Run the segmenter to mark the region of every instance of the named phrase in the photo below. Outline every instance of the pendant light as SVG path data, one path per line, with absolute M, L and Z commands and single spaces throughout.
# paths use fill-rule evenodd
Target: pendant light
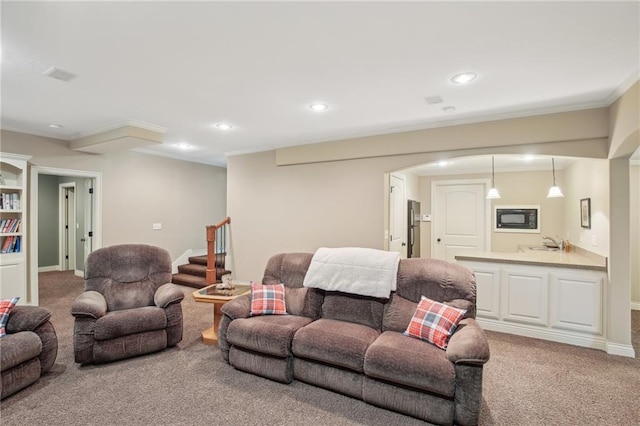
M 495 186 L 495 179 L 494 162 L 494 158 L 492 155 L 492 172 L 491 187 L 486 197 L 488 199 L 497 199 L 501 198 L 501 197 L 498 191 Z
M 564 197 L 564 196 L 561 190 L 556 184 L 555 173 L 555 168 L 554 159 L 552 156 L 552 165 L 553 181 L 553 185 L 554 186 L 550 187 L 547 197 L 548 198 L 555 198 Z

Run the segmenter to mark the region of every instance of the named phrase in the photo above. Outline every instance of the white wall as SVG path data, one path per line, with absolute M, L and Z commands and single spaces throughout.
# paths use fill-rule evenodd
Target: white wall
M 607 161 L 601 160 L 582 159 L 578 161 L 571 161 L 564 169 L 563 189 L 566 211 L 564 227 L 566 231 L 565 237 L 570 243 L 589 251 L 608 257 L 609 253 L 610 232 L 609 193 L 609 167 Z M 581 228 L 580 199 L 590 198 L 591 206 L 591 228 Z
M 298 166 L 276 167 L 275 162 L 275 151 L 271 151 L 228 158 L 228 198 L 229 214 L 232 218 L 232 238 L 231 253 L 235 263 L 232 268 L 236 277 L 243 280 L 261 280 L 268 257 L 281 252 L 312 252 L 320 247 L 361 246 L 381 249 L 383 245 L 383 213 L 382 203 L 384 179 L 380 161 L 346 161 Z
M 632 243 L 631 235 L 630 172 L 628 157 L 640 147 L 640 81 L 636 83 L 609 107 L 609 157 L 610 237 L 609 287 L 607 292 L 609 313 L 607 325 L 609 334 L 616 343 L 629 345 L 631 341 L 629 332 L 631 320 L 629 310 L 631 306 L 631 264 L 638 259 L 631 259 Z
M 103 236 L 102 240 L 104 246 L 122 243 L 142 243 L 156 245 L 166 248 L 174 259 L 189 249 L 202 249 L 206 248 L 205 226 L 216 223 L 226 217 L 226 170 L 222 168 L 133 152 L 123 152 L 103 155 L 85 154 L 68 149 L 68 142 L 2 130 L 2 151 L 34 156 L 28 161 L 32 165 L 102 173 Z M 163 230 L 151 230 L 154 222 L 162 222 Z
M 630 233 L 631 239 L 631 250 L 630 254 L 631 260 L 631 300 L 634 308 L 640 310 L 640 165 L 636 163 L 630 167 L 630 197 L 631 211 L 630 215 L 631 219 Z

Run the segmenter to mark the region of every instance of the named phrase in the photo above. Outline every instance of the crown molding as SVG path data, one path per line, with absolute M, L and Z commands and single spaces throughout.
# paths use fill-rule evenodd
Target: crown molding
M 640 66 L 638 66 L 630 73 L 606 99 L 607 105 L 605 106 L 609 106 L 612 104 L 621 96 L 631 88 L 636 82 L 640 80 Z

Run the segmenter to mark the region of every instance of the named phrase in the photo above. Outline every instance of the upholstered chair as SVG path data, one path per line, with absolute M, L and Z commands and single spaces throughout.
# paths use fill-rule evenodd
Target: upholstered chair
M 0 339 L 0 365 L 1 373 L 0 380 L 1 400 L 34 383 L 53 366 L 57 355 L 58 343 L 56 332 L 50 320 L 52 313 L 49 309 L 33 306 L 16 306 L 9 315 L 6 329 L 7 335 Z
M 183 320 L 181 302 L 184 297 L 182 290 L 171 282 L 171 258 L 167 251 L 158 247 L 136 244 L 124 244 L 98 249 L 89 255 L 85 264 L 84 292 L 72 303 L 71 313 L 75 317 L 74 336 L 74 353 L 76 362 L 82 364 L 107 362 L 159 351 L 181 342 L 183 330 Z

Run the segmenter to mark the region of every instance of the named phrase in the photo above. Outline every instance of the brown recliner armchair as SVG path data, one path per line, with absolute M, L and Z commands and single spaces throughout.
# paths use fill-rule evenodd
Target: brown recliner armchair
M 58 339 L 54 328 L 50 320 L 52 313 L 49 309 L 33 306 L 23 306 L 17 305 L 10 313 L 6 328 L 7 336 L 0 339 L 0 367 L 1 371 L 0 382 L 1 400 L 34 383 L 45 373 L 50 370 L 56 359 L 58 348 Z
M 71 313 L 75 317 L 74 338 L 74 351 L 75 361 L 82 364 L 107 362 L 159 351 L 176 344 L 182 340 L 183 322 L 181 302 L 184 297 L 182 290 L 171 282 L 171 258 L 166 250 L 154 246 L 134 244 L 125 244 L 107 247 L 94 251 L 88 256 L 85 266 L 84 292 L 72 303 Z

